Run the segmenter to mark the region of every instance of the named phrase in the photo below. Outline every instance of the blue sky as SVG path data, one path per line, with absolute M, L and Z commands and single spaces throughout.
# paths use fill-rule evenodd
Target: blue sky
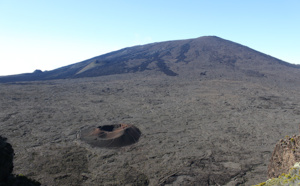
M 300 64 L 300 0 L 253 0 L 249 1 L 233 0 L 185 0 L 150 0 L 112 0 L 108 1 L 96 0 L 0 0 L 0 75 L 14 74 L 32 72 L 36 69 L 49 70 L 77 62 L 112 51 L 131 46 L 162 41 L 194 38 L 202 36 L 213 35 L 242 44 L 254 49 L 291 63 Z

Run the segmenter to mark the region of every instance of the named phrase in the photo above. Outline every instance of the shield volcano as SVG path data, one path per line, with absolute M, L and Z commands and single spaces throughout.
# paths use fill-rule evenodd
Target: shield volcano
M 121 147 L 129 145 L 136 143 L 139 139 L 141 135 L 141 131 L 136 127 L 132 125 L 128 124 L 117 124 L 113 125 L 107 125 L 101 126 L 94 128 L 89 128 L 85 129 L 80 132 L 80 139 L 94 147 L 107 147 L 105 148 Z

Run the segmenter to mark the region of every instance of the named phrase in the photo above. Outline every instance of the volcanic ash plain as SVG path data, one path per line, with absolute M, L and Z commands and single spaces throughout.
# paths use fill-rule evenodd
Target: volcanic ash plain
M 13 146 L 15 152 L 14 163 L 14 172 L 36 180 L 45 185 L 165 185 L 218 185 L 234 185 L 238 184 L 249 185 L 261 182 L 267 178 L 267 168 L 275 143 L 284 136 L 298 133 L 298 126 L 300 122 L 300 86 L 276 85 L 253 79 L 246 80 L 214 79 L 195 79 L 178 76 L 174 77 L 162 76 L 146 76 L 137 74 L 115 75 L 103 77 L 46 81 L 11 83 L 0 84 L 0 135 L 8 138 L 8 142 Z M 132 145 L 119 148 L 101 148 L 93 147 L 78 138 L 80 131 L 86 128 L 120 123 L 131 124 L 139 128 L 142 133 L 138 142 Z

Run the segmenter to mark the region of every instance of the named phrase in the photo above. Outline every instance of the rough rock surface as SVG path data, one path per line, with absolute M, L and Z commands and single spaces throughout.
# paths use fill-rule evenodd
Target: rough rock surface
M 272 155 L 269 166 L 268 167 L 268 177 L 270 178 L 274 178 L 279 176 L 283 173 L 288 173 L 288 172 L 292 166 L 293 167 L 295 163 L 300 161 L 300 137 L 299 135 L 297 136 L 295 135 L 291 137 L 287 136 L 283 139 L 280 140 L 276 145 L 272 154 Z
M 248 81 L 216 79 L 186 79 L 178 77 L 144 76 L 127 76 L 127 75 L 80 79 L 6 84 L 0 84 L 0 123 L 0 133 L 6 135 L 15 150 L 14 171 L 48 185 L 120 185 L 124 184 L 139 185 L 143 184 L 156 185 L 218 185 L 234 185 L 238 184 L 251 185 L 265 180 L 267 176 L 267 167 L 276 141 L 287 134 L 293 134 L 298 129 L 300 110 L 300 87 L 277 83 L 277 86 L 259 81 L 254 78 Z M 82 128 L 118 123 L 132 123 L 141 130 L 142 134 L 138 142 L 132 145 L 116 149 L 108 149 L 94 148 L 77 138 L 78 133 Z M 288 90 L 282 87 L 290 86 Z
M 4 138 L 0 136 L 0 185 L 2 181 L 3 182 L 7 181 L 8 178 L 11 173 L 12 173 L 13 169 L 13 161 L 14 151 L 12 147 L 9 143 L 6 142 L 6 138 Z

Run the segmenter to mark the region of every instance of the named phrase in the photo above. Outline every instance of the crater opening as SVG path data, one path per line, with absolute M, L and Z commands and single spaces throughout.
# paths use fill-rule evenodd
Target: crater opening
M 98 128 L 103 131 L 112 131 L 117 127 L 119 127 L 119 125 L 105 125 L 103 126 L 99 126 Z

